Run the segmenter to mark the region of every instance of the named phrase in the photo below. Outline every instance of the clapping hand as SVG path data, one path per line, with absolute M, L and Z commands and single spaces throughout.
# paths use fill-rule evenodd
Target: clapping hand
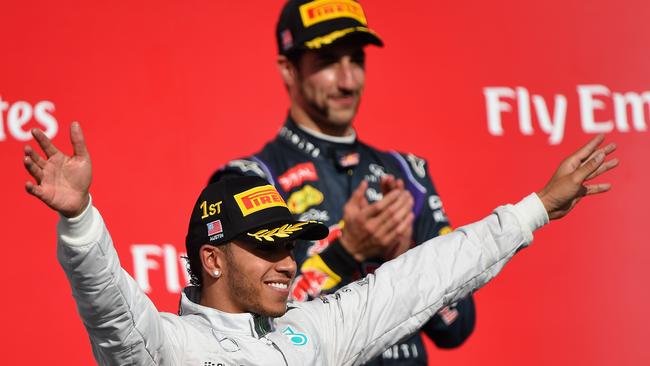
M 357 261 L 361 262 L 373 257 L 384 257 L 389 260 L 407 250 L 411 245 L 412 228 L 414 217 L 412 210 L 414 202 L 412 196 L 404 187 L 404 182 L 400 179 L 389 176 L 382 179 L 381 186 L 383 198 L 373 203 L 368 203 L 365 196 L 368 184 L 365 180 L 358 186 L 344 207 L 343 213 L 344 225 L 340 240 L 342 245 Z

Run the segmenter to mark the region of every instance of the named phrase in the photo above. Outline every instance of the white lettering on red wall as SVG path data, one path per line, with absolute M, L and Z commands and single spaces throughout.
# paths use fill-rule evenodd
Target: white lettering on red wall
M 503 118 L 512 113 L 518 124 L 519 132 L 524 135 L 533 135 L 536 131 L 532 120 L 536 120 L 540 130 L 549 136 L 549 144 L 554 145 L 561 143 L 564 135 L 568 105 L 566 96 L 562 94 L 556 94 L 551 98 L 531 93 L 525 87 L 514 87 L 497 86 L 483 88 L 486 105 L 488 132 L 494 136 L 504 136 L 504 127 Z M 589 85 L 578 85 L 576 89 L 579 106 L 580 123 L 582 130 L 586 133 L 607 133 L 615 130 L 619 132 L 643 132 L 647 131 L 650 114 L 650 91 L 638 92 L 616 92 L 603 85 L 591 84 Z M 547 104 L 547 98 L 553 102 Z M 516 115 L 512 108 L 516 106 Z
M 180 293 L 181 289 L 189 284 L 189 275 L 186 270 L 186 261 L 182 258 L 186 253 L 178 253 L 174 245 L 168 244 L 156 245 L 158 244 L 134 244 L 130 247 L 133 260 L 133 272 L 134 278 L 140 287 L 147 293 L 151 293 L 155 289 L 152 289 L 150 279 L 153 276 L 164 276 L 167 293 Z
M 45 133 L 49 138 L 53 138 L 58 132 L 58 123 L 53 114 L 55 110 L 55 104 L 49 101 L 41 101 L 33 105 L 25 101 L 17 101 L 13 102 L 4 101 L 0 95 L 0 142 L 12 138 L 19 141 L 26 141 L 32 138 L 30 131 L 26 126 L 33 119 L 41 126 Z

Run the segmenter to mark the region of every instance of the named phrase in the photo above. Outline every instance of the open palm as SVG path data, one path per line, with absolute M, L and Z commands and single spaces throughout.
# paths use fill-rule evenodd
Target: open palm
M 71 125 L 70 132 L 70 137 L 74 152 L 73 156 L 68 156 L 61 152 L 42 131 L 36 129 L 31 132 L 46 157 L 42 157 L 29 146 L 25 147 L 24 165 L 29 173 L 35 179 L 36 184 L 30 181 L 26 183 L 27 192 L 38 198 L 51 208 L 68 217 L 73 217 L 79 215 L 87 205 L 89 200 L 88 192 L 92 178 L 91 162 L 80 126 L 76 122 Z
M 610 183 L 587 184 L 587 182 L 616 167 L 619 163 L 618 159 L 606 160 L 606 157 L 616 149 L 616 145 L 612 143 L 598 149 L 604 139 L 604 135 L 598 135 L 588 143 L 561 163 L 551 179 L 538 194 L 548 212 L 550 219 L 559 219 L 566 215 L 584 196 L 606 192 L 612 187 Z

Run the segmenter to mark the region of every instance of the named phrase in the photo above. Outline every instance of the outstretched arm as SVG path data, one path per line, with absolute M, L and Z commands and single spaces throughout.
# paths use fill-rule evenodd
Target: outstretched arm
M 498 207 L 493 214 L 480 221 L 460 228 L 449 234 L 435 238 L 382 265 L 375 273 L 340 290 L 335 294 L 301 305 L 306 311 L 288 312 L 287 317 L 294 324 L 313 324 L 327 341 L 328 363 L 346 365 L 359 364 L 377 355 L 387 347 L 420 328 L 440 308 L 456 301 L 484 285 L 495 276 L 518 250 L 532 241 L 532 232 L 547 223 L 549 218 L 558 219 L 567 214 L 581 198 L 587 195 L 605 192 L 610 188 L 610 184 L 589 184 L 585 183 L 618 165 L 617 160 L 605 161 L 605 157 L 616 148 L 613 144 L 597 149 L 604 139 L 600 135 L 562 163 L 539 195 L 532 194 L 517 204 Z M 309 329 L 296 329 L 308 333 Z
M 424 325 L 421 330 L 432 340 L 437 347 L 448 349 L 461 346 L 470 336 L 475 328 L 476 310 L 472 295 L 469 295 L 456 303 L 443 308 Z M 430 169 L 428 162 L 420 158 L 422 176 L 414 170 L 411 175 L 425 190 L 424 201 L 421 205 L 414 225 L 413 236 L 415 243 L 419 244 L 438 236 L 453 232 L 451 224 L 445 213 L 442 197 L 437 190 L 431 177 L 428 173 Z M 414 164 L 406 166 L 410 169 Z
M 61 215 L 58 227 L 58 259 L 70 282 L 79 313 L 89 334 L 94 355 L 99 364 L 106 365 L 174 364 L 176 352 L 171 347 L 183 347 L 177 342 L 169 341 L 181 330 L 165 331 L 167 327 L 174 326 L 171 319 L 164 320 L 149 299 L 130 276 L 122 269 L 110 236 L 99 213 L 90 203 L 89 189 L 92 175 L 90 159 L 81 129 L 77 123 L 73 123 L 69 132 L 73 148 L 73 156 L 64 155 L 40 130 L 34 130 L 33 135 L 46 157 L 42 157 L 28 145 L 25 149 L 24 165 L 36 182 L 26 182 L 26 190 Z

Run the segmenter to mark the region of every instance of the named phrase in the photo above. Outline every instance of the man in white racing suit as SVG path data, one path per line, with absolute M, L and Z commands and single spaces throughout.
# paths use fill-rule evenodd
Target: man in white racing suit
M 45 158 L 29 147 L 25 148 L 24 165 L 36 182 L 27 182 L 25 189 L 61 215 L 58 227 L 58 259 L 69 279 L 80 315 L 88 332 L 96 360 L 103 365 L 190 365 L 194 366 L 243 365 L 357 365 L 379 354 L 389 346 L 419 329 L 437 310 L 479 288 L 493 278 L 517 251 L 532 242 L 532 232 L 552 219 L 562 218 L 583 196 L 608 191 L 610 184 L 585 184 L 618 164 L 616 159 L 605 159 L 616 147 L 612 144 L 598 148 L 604 138 L 600 135 L 564 161 L 544 188 L 516 204 L 499 207 L 486 218 L 423 244 L 384 264 L 374 273 L 331 294 L 309 302 L 287 304 L 288 288 L 296 272 L 296 265 L 291 253 L 292 243 L 297 238 L 312 240 L 326 235 L 327 231 L 320 223 L 295 221 L 277 191 L 265 181 L 255 177 L 233 178 L 206 187 L 193 207 L 187 237 L 188 257 L 193 249 L 198 253 L 202 280 L 201 287 L 187 287 L 182 295 L 179 315 L 159 312 L 133 279 L 122 268 L 108 232 L 88 193 L 92 176 L 90 159 L 80 127 L 73 122 L 70 134 L 74 152 L 71 157 L 60 152 L 40 130 L 34 130 L 33 135 L 45 154 Z

